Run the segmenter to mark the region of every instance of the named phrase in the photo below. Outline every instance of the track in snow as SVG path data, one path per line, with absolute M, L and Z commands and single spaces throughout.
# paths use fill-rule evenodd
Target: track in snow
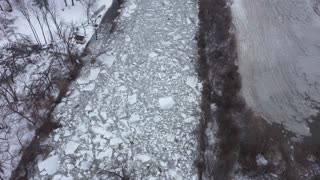
M 266 0 L 262 1 L 250 0 L 236 0 L 232 6 L 238 41 L 239 57 L 239 66 L 242 79 L 242 93 L 247 103 L 251 108 L 270 122 L 275 122 L 283 124 L 287 129 L 299 135 L 311 135 L 306 120 L 310 120 L 310 117 L 317 114 L 320 103 L 320 30 L 319 1 L 315 0 Z
M 107 26 L 99 31 L 99 40 L 92 43 L 90 49 L 97 52 L 104 50 L 106 53 L 97 58 L 96 63 L 85 67 L 80 77 L 72 87 L 73 91 L 64 101 L 56 112 L 57 118 L 61 118 L 63 127 L 56 132 L 51 140 L 52 144 L 56 148 L 50 155 L 51 159 L 39 163 L 40 174 L 37 179 L 48 177 L 59 179 L 66 177 L 77 179 L 101 179 L 111 178 L 112 173 L 105 172 L 110 171 L 123 175 L 123 171 L 133 179 L 191 179 L 196 176 L 196 171 L 193 167 L 197 145 L 193 131 L 198 123 L 200 94 L 200 88 L 194 67 L 197 54 L 195 36 L 197 29 L 197 3 L 192 0 L 179 0 L 175 1 L 163 0 L 132 0 L 127 2 L 123 12 L 122 12 L 115 32 L 109 36 Z M 51 171 L 47 169 L 48 164 L 58 165 Z

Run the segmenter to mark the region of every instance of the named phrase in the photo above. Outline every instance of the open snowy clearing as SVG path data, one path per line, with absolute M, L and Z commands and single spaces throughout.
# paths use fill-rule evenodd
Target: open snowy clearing
M 191 179 L 196 178 L 196 169 L 192 166 L 196 156 L 197 143 L 193 131 L 198 123 L 201 84 L 197 81 L 197 74 L 194 67 L 197 54 L 197 45 L 194 39 L 197 29 L 197 2 L 192 0 L 179 0 L 175 1 L 163 0 L 129 0 L 120 16 L 116 30 L 113 34 L 108 35 L 109 25 L 102 27 L 99 31 L 99 40 L 92 42 L 89 46 L 91 50 L 97 53 L 102 51 L 106 52 L 99 56 L 95 64 L 87 65 L 83 70 L 79 79 L 75 82 L 69 95 L 57 108 L 55 116 L 60 119 L 63 127 L 55 132 L 49 140 L 56 149 L 43 161 L 38 163 L 39 174 L 35 179 L 110 179 L 113 172 L 123 176 L 125 174 L 134 179 Z
M 319 1 L 313 0 L 267 0 L 263 1 L 247 0 L 236 0 L 232 6 L 238 41 L 239 61 L 240 72 L 242 77 L 242 93 L 248 105 L 260 115 L 270 122 L 276 122 L 282 124 L 289 130 L 300 135 L 310 135 L 309 127 L 307 123 L 311 121 L 311 117 L 318 113 L 320 102 L 320 73 L 319 69 L 320 65 L 320 38 L 319 34 L 320 30 Z

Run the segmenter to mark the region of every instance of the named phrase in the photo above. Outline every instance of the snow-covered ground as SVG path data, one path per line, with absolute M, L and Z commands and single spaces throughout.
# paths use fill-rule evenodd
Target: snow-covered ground
M 80 34 L 85 36 L 88 41 L 94 33 L 94 19 L 96 24 L 99 24 L 102 19 L 97 17 L 104 14 L 112 4 L 112 0 L 95 0 L 93 4 L 92 8 L 89 9 L 89 13 L 90 19 L 88 24 L 87 9 L 86 4 L 81 1 L 74 0 L 74 7 L 71 3 L 71 0 L 67 0 L 68 6 L 65 6 L 64 0 L 59 0 L 55 1 L 48 1 L 51 10 L 55 15 L 60 26 L 70 26 L 71 24 L 79 28 Z M 28 15 L 32 24 L 41 43 L 45 45 L 45 39 L 49 44 L 49 29 L 45 22 L 43 18 L 43 14 L 39 8 L 30 0 L 25 0 L 24 6 L 27 8 L 26 12 Z M 17 7 L 16 3 L 13 3 L 13 12 L 0 12 L 5 16 L 10 19 L 15 19 L 14 26 L 14 33 L 19 34 L 26 35 L 36 42 L 36 40 L 31 28 L 26 18 Z M 0 44 L 4 44 L 11 40 L 17 38 L 12 34 L 7 33 L 0 37 Z M 58 36 L 55 33 L 55 26 L 52 18 L 48 12 L 47 17 L 48 21 L 51 31 L 53 31 L 54 36 Z M 44 30 L 44 34 L 42 33 L 40 23 Z M 36 16 L 39 16 L 40 24 L 37 20 Z
M 36 81 L 40 84 L 44 74 L 48 73 L 50 78 L 54 77 L 65 78 L 67 72 L 66 67 L 55 66 L 61 62 L 56 58 L 52 58 L 50 52 L 43 50 L 38 52 L 30 50 L 33 44 L 25 42 L 17 35 L 29 36 L 31 40 L 35 43 L 34 37 L 30 27 L 26 19 L 21 13 L 15 2 L 11 1 L 13 12 L 0 11 L 1 18 L 5 17 L 9 19 L 15 19 L 7 29 L 3 29 L 5 21 L 1 21 L 0 26 L 0 79 L 2 80 L 4 74 L 9 74 L 12 70 L 6 62 L 11 60 L 16 68 L 20 70 L 13 75 L 14 82 L 9 83 L 13 88 L 20 102 L 14 102 L 21 115 L 10 109 L 5 100 L 3 92 L 7 84 L 1 81 L 0 88 L 1 92 L 0 101 L 0 167 L 0 178 L 9 179 L 12 171 L 17 167 L 24 149 L 30 142 L 34 136 L 36 128 L 29 123 L 22 115 L 38 123 L 36 119 L 31 119 L 34 117 L 33 112 L 30 108 L 31 104 L 28 100 L 28 95 Z M 69 6 L 65 7 L 64 1 L 49 1 L 51 8 L 55 8 L 58 22 L 62 23 L 66 26 L 73 24 L 78 27 L 86 28 L 86 37 L 88 41 L 93 34 L 94 30 L 92 24 L 87 24 L 87 17 L 85 5 L 79 1 L 74 1 L 75 5 L 71 7 L 71 1 L 68 0 Z M 32 0 L 24 0 L 25 4 L 27 8 L 30 19 L 39 37 L 41 44 L 45 44 L 41 29 L 35 17 L 34 9 L 41 17 L 41 22 L 43 25 L 45 35 L 49 44 L 49 35 L 48 28 L 44 23 L 40 9 L 36 6 L 30 4 Z M 98 15 L 102 15 L 107 11 L 113 0 L 98 0 L 95 7 L 90 10 L 90 18 L 95 11 Z M 25 55 L 29 53 L 18 52 L 20 49 L 9 51 L 10 47 L 17 42 L 25 45 L 22 49 L 28 52 L 30 51 L 30 55 Z M 48 14 L 48 22 L 55 37 L 59 41 L 56 33 L 55 27 L 51 18 Z M 45 108 L 38 112 L 41 116 L 47 113 Z M 58 89 L 52 91 L 53 96 L 57 95 Z M 97 24 L 102 20 L 99 17 L 96 22 Z M 60 67 L 57 73 L 57 67 Z M 10 42 L 10 46 L 6 44 Z M 96 11 L 100 8 L 101 11 Z M 3 6 L 4 1 L 1 2 Z M 53 72 L 51 75 L 49 72 Z
M 238 41 L 239 60 L 239 64 L 242 81 L 242 93 L 248 105 L 270 122 L 275 122 L 283 124 L 287 129 L 300 135 L 311 135 L 306 121 L 310 121 L 310 117 L 317 114 L 320 103 L 320 34 L 319 1 L 313 0 L 266 0 L 262 1 L 250 0 L 235 0 L 232 6 Z
M 91 43 L 89 47 L 93 53 L 105 51 L 93 65 L 89 63 L 84 67 L 80 77 L 72 86 L 70 94 L 63 101 L 56 110 L 55 115 L 61 122 L 63 127 L 55 132 L 49 141 L 55 149 L 48 157 L 38 164 L 39 174 L 34 178 L 39 179 L 110 179 L 113 171 L 123 176 L 123 172 L 133 179 L 191 179 L 196 178 L 196 169 L 192 166 L 196 156 L 197 143 L 193 131 L 198 124 L 201 85 L 198 81 L 195 69 L 197 54 L 197 45 L 194 39 L 197 29 L 198 15 L 197 2 L 193 0 L 131 0 L 126 2 L 125 7 L 121 13 L 116 30 L 113 34 L 108 35 L 108 26 L 102 26 L 99 32 L 99 40 Z

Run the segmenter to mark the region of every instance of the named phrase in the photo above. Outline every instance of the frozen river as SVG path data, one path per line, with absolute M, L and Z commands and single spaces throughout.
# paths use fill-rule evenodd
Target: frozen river
M 300 135 L 310 135 L 309 128 L 307 122 L 311 120 L 311 117 L 317 114 L 320 103 L 320 12 L 320 4 L 318 0 L 234 0 L 232 8 L 238 41 L 239 61 L 239 66 L 242 79 L 242 93 L 249 107 L 270 122 L 275 122 L 283 124 L 289 130 Z
M 115 32 L 108 37 L 108 28 L 99 30 L 99 40 L 90 44 L 90 49 L 93 54 L 104 51 L 97 59 L 95 63 L 85 66 L 80 76 L 71 88 L 72 92 L 56 110 L 56 117 L 60 119 L 63 127 L 55 132 L 50 140 L 55 149 L 45 161 L 39 163 L 38 168 L 41 174 L 36 178 L 41 179 L 51 178 L 56 179 L 111 179 L 126 175 L 134 179 L 193 179 L 196 175 L 196 171 L 193 165 L 196 155 L 197 144 L 193 131 L 197 125 L 199 116 L 200 86 L 195 69 L 197 46 L 194 39 L 197 29 L 197 2 L 192 0 L 131 0 L 125 3 L 125 7 L 120 15 Z

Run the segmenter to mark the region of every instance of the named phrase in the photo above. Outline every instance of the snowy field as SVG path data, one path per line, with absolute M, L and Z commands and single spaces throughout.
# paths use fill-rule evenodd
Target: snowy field
M 310 117 L 317 114 L 320 103 L 320 34 L 320 26 L 319 1 L 315 0 L 266 0 L 262 1 L 248 0 L 236 0 L 232 6 L 238 41 L 239 61 L 240 72 L 242 77 L 242 93 L 248 105 L 270 122 L 276 122 L 282 124 L 289 130 L 299 135 L 311 135 L 306 121 L 311 121 Z
M 108 26 L 101 26 L 99 34 L 99 40 L 92 42 L 89 46 L 93 54 L 102 51 L 106 52 L 99 56 L 94 64 L 90 64 L 90 57 L 80 76 L 72 86 L 72 90 L 55 111 L 56 119 L 60 119 L 63 127 L 55 131 L 48 143 L 56 148 L 45 159 L 38 164 L 39 173 L 34 179 L 110 179 L 126 175 L 133 179 L 196 179 L 196 168 L 192 166 L 196 156 L 197 143 L 193 131 L 198 123 L 200 111 L 199 107 L 201 86 L 194 68 L 197 57 L 197 45 L 194 39 L 198 26 L 197 11 L 197 2 L 193 0 L 179 0 L 175 1 L 163 0 L 131 0 L 125 3 L 125 7 L 121 13 L 116 30 L 113 34 L 108 35 Z

